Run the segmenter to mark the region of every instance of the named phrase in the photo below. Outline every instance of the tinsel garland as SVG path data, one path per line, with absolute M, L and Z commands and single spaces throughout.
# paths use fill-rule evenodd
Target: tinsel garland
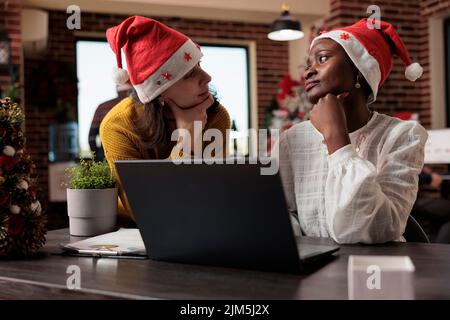
M 10 99 L 0 99 L 0 257 L 9 255 L 32 256 L 45 244 L 45 239 L 47 218 L 37 197 L 36 179 L 34 173 L 35 166 L 32 161 L 30 155 L 24 151 L 25 139 L 21 128 L 24 118 L 21 107 Z

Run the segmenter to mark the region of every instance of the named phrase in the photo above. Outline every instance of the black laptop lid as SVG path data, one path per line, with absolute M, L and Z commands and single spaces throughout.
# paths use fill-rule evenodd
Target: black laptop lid
M 299 268 L 299 261 L 295 239 L 285 201 L 279 175 L 261 175 L 261 164 L 175 164 L 171 161 L 159 160 L 127 160 L 116 162 L 118 173 L 142 236 L 150 258 L 167 261 L 288 272 L 297 272 Z

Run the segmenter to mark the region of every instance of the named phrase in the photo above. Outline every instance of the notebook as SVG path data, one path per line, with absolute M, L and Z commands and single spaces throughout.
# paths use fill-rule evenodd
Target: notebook
M 73 253 L 84 256 L 111 257 L 138 257 L 147 258 L 145 247 L 138 229 L 132 228 L 122 228 L 117 231 L 93 237 L 68 244 L 62 245 L 63 250 L 68 254 L 73 254 Z

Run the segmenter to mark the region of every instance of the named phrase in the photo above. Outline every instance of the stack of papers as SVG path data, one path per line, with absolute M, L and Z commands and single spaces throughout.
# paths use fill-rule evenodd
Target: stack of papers
M 99 256 L 140 256 L 145 257 L 147 256 L 144 244 L 138 229 L 132 229 L 122 228 L 117 231 L 75 242 L 63 245 L 63 249 L 69 252 L 73 252 L 84 255 Z

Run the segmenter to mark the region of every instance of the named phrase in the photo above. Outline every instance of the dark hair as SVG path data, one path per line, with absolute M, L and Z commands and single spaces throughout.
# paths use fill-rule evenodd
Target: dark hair
M 158 99 L 155 99 L 147 103 L 143 104 L 143 117 L 136 117 L 133 121 L 137 132 L 146 149 L 153 149 L 160 145 L 171 142 L 170 141 L 171 132 L 166 124 L 166 120 L 164 116 L 164 107 L 160 104 Z M 214 103 L 207 111 L 208 117 L 218 112 L 219 102 L 216 97 L 216 93 L 212 92 L 214 99 Z M 142 105 L 135 90 L 133 89 L 131 96 L 136 103 Z
M 168 138 L 166 126 L 163 111 L 163 106 L 159 102 L 157 98 L 147 103 L 143 104 L 143 116 L 133 119 L 135 127 L 139 136 L 141 137 L 141 141 L 147 149 L 152 149 L 159 145 L 167 142 Z M 137 104 L 142 104 L 139 99 L 135 90 L 133 89 L 131 95 L 133 99 Z

